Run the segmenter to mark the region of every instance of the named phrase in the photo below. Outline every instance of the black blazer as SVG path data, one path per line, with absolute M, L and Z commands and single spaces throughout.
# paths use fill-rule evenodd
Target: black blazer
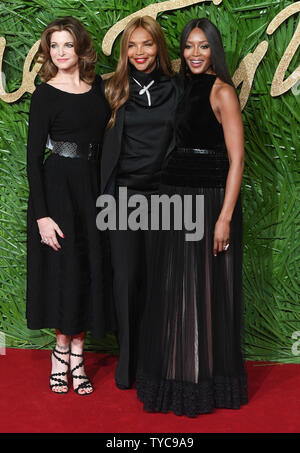
M 125 104 L 117 112 L 115 125 L 105 133 L 102 150 L 101 165 L 101 193 L 105 193 L 113 195 L 115 194 L 115 181 L 116 177 L 117 165 L 121 152 L 123 132 L 125 112 Z
M 117 167 L 122 147 L 122 143 L 124 124 L 124 122 L 126 103 L 118 111 L 116 117 L 116 122 L 114 126 L 105 133 L 103 144 L 101 162 L 101 193 L 115 195 L 115 186 L 116 176 L 118 165 Z M 181 76 L 177 75 L 170 79 L 175 89 L 176 103 L 180 100 L 179 99 L 183 92 L 183 80 Z

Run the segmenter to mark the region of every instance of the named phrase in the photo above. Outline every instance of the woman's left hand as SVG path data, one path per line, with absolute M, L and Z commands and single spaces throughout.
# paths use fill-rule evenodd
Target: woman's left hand
M 226 220 L 219 219 L 216 223 L 214 233 L 214 237 L 213 252 L 214 256 L 217 256 L 217 253 L 220 252 L 226 251 L 228 247 L 224 248 L 229 245 L 230 229 L 230 221 Z

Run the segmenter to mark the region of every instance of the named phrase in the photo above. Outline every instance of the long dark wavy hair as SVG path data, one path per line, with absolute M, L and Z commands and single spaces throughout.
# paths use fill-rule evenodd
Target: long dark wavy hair
M 212 68 L 216 75 L 223 81 L 234 87 L 226 61 L 221 35 L 217 27 L 209 20 L 205 18 L 197 18 L 199 19 L 194 19 L 187 23 L 181 34 L 180 47 L 181 64 L 180 73 L 184 75 L 189 75 L 190 71 L 186 63 L 184 56 L 184 52 L 187 40 L 193 29 L 198 28 L 202 30 L 205 34 L 210 47 Z
M 71 34 L 74 40 L 74 45 L 75 51 L 79 58 L 78 63 L 80 75 L 81 79 L 90 84 L 94 81 L 95 75 L 95 65 L 97 58 L 97 56 L 92 44 L 91 39 L 87 31 L 79 20 L 71 16 L 67 16 L 53 21 L 45 28 L 45 29 L 42 35 L 37 57 L 37 61 L 43 64 L 39 73 L 42 80 L 46 82 L 52 78 L 57 74 L 58 69 L 52 61 L 50 54 L 51 36 L 53 32 L 66 30 Z

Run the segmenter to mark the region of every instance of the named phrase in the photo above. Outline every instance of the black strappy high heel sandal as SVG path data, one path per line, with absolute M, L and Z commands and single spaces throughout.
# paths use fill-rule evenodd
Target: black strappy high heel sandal
M 70 354 L 70 349 L 66 352 L 58 351 L 55 347 L 52 352 L 50 358 L 51 364 L 52 366 L 52 355 L 59 361 L 65 365 L 67 366 L 67 370 L 64 372 L 56 373 L 52 373 L 50 376 L 50 383 L 52 379 L 55 383 L 53 384 L 49 383 L 49 386 L 52 392 L 55 393 L 60 394 L 64 394 L 68 392 L 69 388 L 65 391 L 55 391 L 54 392 L 53 387 L 62 387 L 67 386 L 68 388 L 68 380 L 64 380 L 59 377 L 60 376 L 67 376 L 69 368 L 69 363 L 57 356 L 56 353 L 59 354 Z
M 94 388 L 90 380 L 87 376 L 79 375 L 74 375 L 74 371 L 78 369 L 84 365 L 84 358 L 79 364 L 72 369 L 71 370 L 71 375 L 72 379 L 84 379 L 85 381 L 79 384 L 74 390 L 78 395 L 83 396 L 92 394 L 94 390 Z M 92 390 L 91 392 L 85 393 L 79 393 L 80 388 L 81 389 L 85 389 L 87 388 L 91 388 Z M 84 357 L 83 354 L 75 354 L 71 352 L 71 356 L 78 357 Z

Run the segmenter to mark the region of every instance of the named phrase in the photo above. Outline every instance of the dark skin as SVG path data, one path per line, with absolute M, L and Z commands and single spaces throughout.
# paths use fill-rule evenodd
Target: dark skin
M 230 224 L 235 206 L 240 190 L 244 166 L 244 137 L 241 110 L 234 88 L 217 77 L 210 94 L 210 101 L 212 108 L 217 120 L 222 124 L 230 167 L 228 173 L 226 184 L 225 196 L 222 208 L 215 226 L 214 232 L 213 253 L 215 257 L 219 252 L 224 252 L 224 247 L 229 244 L 230 232 Z M 210 53 L 210 48 L 205 34 L 200 28 L 194 28 L 188 37 L 184 53 L 184 57 L 189 68 L 195 74 L 205 73 L 210 74 L 214 74 L 211 64 Z

